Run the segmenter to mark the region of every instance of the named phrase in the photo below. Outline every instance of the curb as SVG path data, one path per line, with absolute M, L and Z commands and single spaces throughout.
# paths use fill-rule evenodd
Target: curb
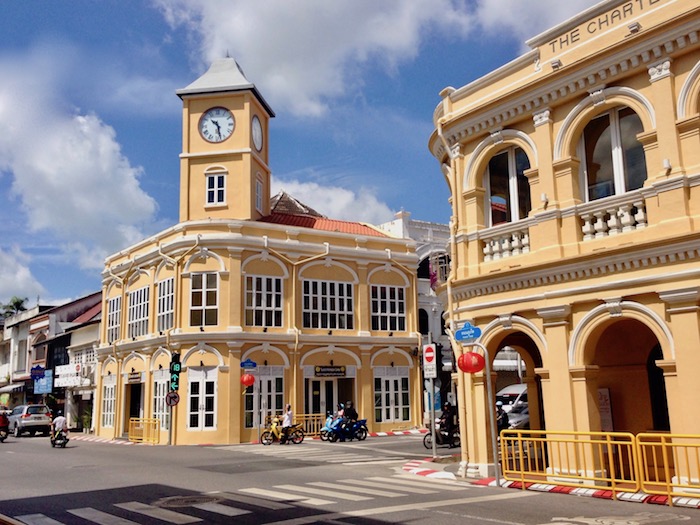
M 458 479 L 454 473 L 443 470 L 439 470 L 425 466 L 434 464 L 433 458 L 427 458 L 422 460 L 414 460 L 405 464 L 402 468 L 407 473 L 424 477 L 429 478 L 456 480 Z
M 403 435 L 420 435 L 428 433 L 428 429 L 414 429 L 412 430 L 399 431 L 379 432 L 370 432 L 367 436 L 374 437 L 398 436 Z
M 608 489 L 599 489 L 581 488 L 551 484 L 525 482 L 513 481 L 501 480 L 501 488 L 522 489 L 540 492 L 556 493 L 613 500 L 613 492 Z M 426 458 L 422 460 L 414 460 L 407 463 L 402 467 L 405 472 L 429 478 L 460 480 L 465 481 L 471 485 L 497 487 L 496 478 L 469 479 L 459 478 L 453 473 L 443 470 L 432 468 L 428 465 L 435 465 L 434 458 Z M 653 504 L 668 506 L 668 495 L 656 495 L 639 492 L 634 493 L 619 493 L 616 498 L 618 501 Z M 700 498 L 694 498 L 682 496 L 677 496 L 672 498 L 673 507 L 700 509 Z

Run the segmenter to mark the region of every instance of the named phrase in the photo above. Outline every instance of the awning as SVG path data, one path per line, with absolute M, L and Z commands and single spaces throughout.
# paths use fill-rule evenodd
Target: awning
M 10 393 L 20 391 L 24 389 L 25 384 L 23 383 L 18 383 L 16 384 L 11 384 L 1 387 L 0 388 L 0 394 L 3 393 Z

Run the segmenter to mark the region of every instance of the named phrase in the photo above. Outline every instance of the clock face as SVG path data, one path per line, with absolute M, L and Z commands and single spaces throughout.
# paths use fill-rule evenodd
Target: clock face
M 263 144 L 263 135 L 261 123 L 258 117 L 254 116 L 252 120 L 252 136 L 254 147 L 255 145 L 256 150 L 261 151 Z
M 199 131 L 202 137 L 209 142 L 218 143 L 223 141 L 230 137 L 233 132 L 235 125 L 233 116 L 228 109 L 221 107 L 215 107 L 206 111 L 199 120 Z

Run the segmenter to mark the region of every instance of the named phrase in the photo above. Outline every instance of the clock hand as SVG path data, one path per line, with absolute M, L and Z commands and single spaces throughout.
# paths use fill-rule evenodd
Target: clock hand
M 218 121 L 214 120 L 210 121 L 214 124 L 217 130 L 217 134 L 220 139 L 221 137 L 221 129 L 219 124 Z

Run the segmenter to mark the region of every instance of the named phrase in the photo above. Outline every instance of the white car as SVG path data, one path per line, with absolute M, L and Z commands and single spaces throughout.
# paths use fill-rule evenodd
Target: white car
M 520 403 L 515 405 L 514 405 L 508 413 L 509 429 L 517 429 L 515 430 L 529 429 L 530 423 L 528 403 Z
M 496 402 L 501 401 L 503 405 L 503 410 L 508 413 L 509 413 L 514 406 L 519 403 L 523 403 L 527 404 L 528 399 L 527 396 L 527 384 L 513 384 L 501 389 L 496 395 Z

